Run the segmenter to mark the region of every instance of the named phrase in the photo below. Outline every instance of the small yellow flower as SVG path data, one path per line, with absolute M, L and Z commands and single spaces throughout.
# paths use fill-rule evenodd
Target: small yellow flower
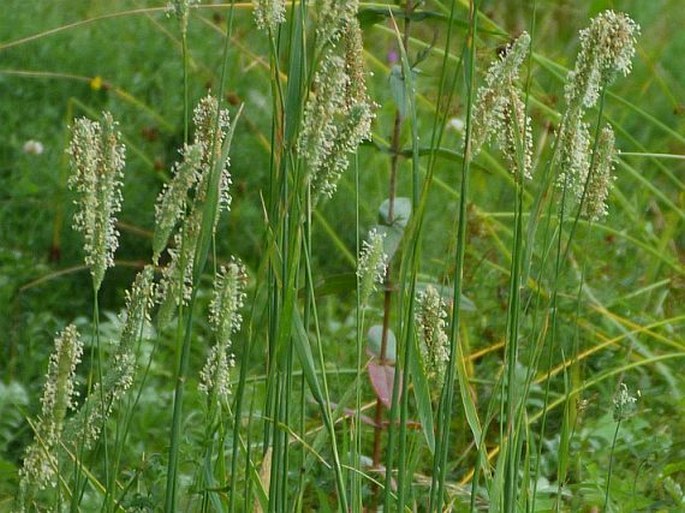
M 97 75 L 91 79 L 89 83 L 91 89 L 95 91 L 98 91 L 102 89 L 103 85 L 103 81 L 101 76 Z

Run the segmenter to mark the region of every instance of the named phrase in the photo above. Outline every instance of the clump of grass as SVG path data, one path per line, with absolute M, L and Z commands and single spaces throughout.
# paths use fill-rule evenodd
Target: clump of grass
M 592 229 L 623 237 L 611 223 L 609 203 L 633 212 L 621 191 L 611 191 L 616 167 L 626 166 L 615 145 L 631 141 L 616 118 L 606 122 L 611 84 L 630 71 L 640 27 L 626 14 L 604 10 L 582 31 L 576 65 L 565 77 L 563 113 L 544 103 L 535 62 L 542 63 L 534 22 L 485 66 L 476 47 L 501 30 L 472 3 L 467 11 L 409 1 L 395 8 L 326 0 L 311 2 L 259 1 L 250 17 L 239 3 L 205 18 L 208 7 L 189 1 L 171 3 L 181 41 L 183 137 L 177 136 L 180 156 L 155 203 L 150 263 L 134 263 L 141 269 L 125 298 L 125 312 L 113 337 L 103 328 L 100 301 L 106 270 L 123 265 L 114 256 L 119 243 L 124 139 L 110 113 L 97 122 L 80 117 L 72 124 L 70 184 L 80 197 L 75 226 L 81 233 L 94 291 L 90 369 L 80 406 L 77 400 L 82 343 L 72 324 L 56 339 L 40 413 L 18 477 L 18 510 L 153 510 L 163 503 L 165 511 L 355 511 L 460 510 L 505 512 L 573 509 L 580 501 L 606 509 L 619 500 L 611 487 L 623 474 L 618 466 L 619 428 L 637 404 L 622 384 L 614 401 L 616 427 L 603 455 L 572 454 L 583 434 L 575 404 L 582 392 L 642 366 L 656 370 L 641 377 L 680 384 L 667 365 L 683 351 L 673 334 L 683 316 L 641 325 L 611 310 L 593 292 L 592 256 L 583 252 L 600 238 Z M 248 102 L 244 127 L 224 108 L 226 81 L 239 81 L 222 69 L 217 96 L 201 95 L 193 115 L 189 104 L 201 60 L 190 53 L 198 20 L 222 33 L 226 57 L 240 51 L 270 79 L 270 135 Z M 221 214 L 253 197 L 259 221 L 249 228 L 262 251 L 239 259 L 232 233 L 245 220 L 222 221 Z M 269 158 L 267 180 L 252 197 L 244 176 L 258 173 L 253 145 L 231 147 L 234 135 L 259 141 Z M 143 424 L 151 412 L 137 409 L 148 393 L 168 402 L 169 416 L 148 437 Z M 268 58 L 264 60 L 232 33 L 233 22 L 257 24 Z M 446 113 L 461 109 L 465 115 L 463 141 L 442 139 Z M 368 57 L 363 42 L 368 36 L 396 48 L 392 65 Z M 446 21 L 447 38 L 417 50 L 417 38 L 425 38 L 424 20 Z M 657 254 L 670 244 L 666 235 L 630 240 L 626 247 Z M 343 275 L 333 275 L 328 239 L 348 256 Z M 581 458 L 601 459 L 610 466 L 590 483 Z M 661 286 L 657 281 L 613 300 L 625 305 Z M 422 94 L 421 88 L 430 76 L 440 77 L 436 103 Z M 631 342 L 627 354 L 595 356 L 602 348 L 615 347 L 625 339 Z M 532 122 L 544 116 L 557 122 L 553 138 Z M 372 81 L 364 61 L 391 78 Z M 675 482 L 663 480 L 674 501 L 683 498 Z M 329 217 L 355 221 L 337 233 Z M 642 338 L 670 347 L 672 353 L 654 351 Z M 664 256 L 658 261 L 678 273 L 683 268 Z M 350 214 L 349 190 L 354 190 L 356 215 Z M 454 222 L 447 221 L 443 205 L 454 210 Z M 128 155 L 143 153 L 132 140 Z M 584 495 L 589 488 L 600 490 L 602 497 Z M 489 151 L 498 146 L 502 163 Z M 369 333 L 366 357 L 362 333 Z

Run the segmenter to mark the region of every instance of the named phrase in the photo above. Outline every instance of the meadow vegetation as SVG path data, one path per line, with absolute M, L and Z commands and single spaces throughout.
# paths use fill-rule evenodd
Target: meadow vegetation
M 0 511 L 166 511 L 670 512 L 685 511 L 685 382 L 681 371 L 685 352 L 685 73 L 685 13 L 678 0 L 573 2 L 264 0 L 249 2 L 133 0 L 4 0 L 0 26 L 0 403 Z

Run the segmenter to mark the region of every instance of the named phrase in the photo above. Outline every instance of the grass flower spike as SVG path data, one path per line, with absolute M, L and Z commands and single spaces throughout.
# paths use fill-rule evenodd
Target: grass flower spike
M 616 395 L 613 400 L 613 417 L 616 422 L 620 422 L 629 418 L 637 412 L 637 403 L 641 395 L 639 389 L 635 396 L 631 395 L 626 384 L 624 383 L 620 383 L 620 387 Z
M 316 0 L 314 4 L 317 12 L 318 18 L 316 33 L 318 46 L 321 47 L 330 42 L 335 43 L 340 37 L 346 25 L 353 20 L 356 16 L 359 6 L 358 0 Z
M 155 230 L 153 240 L 153 261 L 157 262 L 160 255 L 167 243 L 170 235 L 177 223 L 184 215 L 187 208 L 188 194 L 198 180 L 203 154 L 202 145 L 194 144 L 185 148 L 182 153 L 183 161 L 174 165 L 174 174 L 172 180 L 166 184 L 158 197 L 155 209 Z
M 200 375 L 200 390 L 209 396 L 213 396 L 220 400 L 226 400 L 230 392 L 229 371 L 234 364 L 233 357 L 229 353 L 231 345 L 231 335 L 239 330 L 243 319 L 238 311 L 243 307 L 246 294 L 244 290 L 246 278 L 245 268 L 241 262 L 235 259 L 220 270 L 216 277 L 214 295 L 210 305 L 210 323 L 215 333 L 217 342 L 211 349 Z
M 566 109 L 558 135 L 560 175 L 557 181 L 558 187 L 568 187 L 571 193 L 579 200 L 586 194 L 586 199 L 581 207 L 581 214 L 593 220 L 598 220 L 606 214 L 606 200 L 611 180 L 612 162 L 615 157 L 614 136 L 610 128 L 603 129 L 596 142 L 597 153 L 592 161 L 594 169 L 590 170 L 592 141 L 587 124 L 583 119 L 586 110 L 596 105 L 601 90 L 610 84 L 618 73 L 628 75 L 635 50 L 636 37 L 640 34 L 640 27 L 626 14 L 608 10 L 601 13 L 591 20 L 590 26 L 580 32 L 581 46 L 574 70 L 568 73 L 565 89 Z
M 279 24 L 285 22 L 286 6 L 285 0 L 253 0 L 255 22 L 259 30 L 268 31 L 274 34 Z
M 315 197 L 320 194 L 331 197 L 336 190 L 338 180 L 347 167 L 350 153 L 354 152 L 362 141 L 371 137 L 371 124 L 374 117 L 374 105 L 368 97 L 364 78 L 365 74 L 362 64 L 362 46 L 361 31 L 356 20 L 351 20 L 344 25 L 345 43 L 345 59 L 335 55 L 332 50 L 326 52 L 321 67 L 314 77 L 315 93 L 309 97 L 305 107 L 303 127 L 298 140 L 298 150 L 308 164 L 312 189 Z
M 148 319 L 154 296 L 154 267 L 146 266 L 137 276 L 130 291 L 126 293 L 126 308 L 121 333 L 116 347 L 110 359 L 101 383 L 96 384 L 77 413 L 65 426 L 64 443 L 67 448 L 72 450 L 82 444 L 88 448 L 92 448 L 98 439 L 105 422 L 110 415 L 115 405 L 132 386 L 137 367 L 136 344 L 141 336 L 144 323 Z
M 605 126 L 600 133 L 597 145 L 596 153 L 592 161 L 592 167 L 589 172 L 586 188 L 585 197 L 582 204 L 582 214 L 587 218 L 593 221 L 601 220 L 608 212 L 606 201 L 613 181 L 613 175 L 612 175 L 616 153 L 614 132 L 610 126 Z M 577 199 L 582 200 L 582 195 Z
M 188 22 L 190 6 L 196 3 L 200 4 L 200 0 L 172 0 L 167 5 L 166 11 L 170 15 L 174 15 L 178 20 L 183 34 L 185 35 L 187 31 Z
M 187 303 L 191 295 L 195 257 L 205 215 L 213 215 L 213 229 L 215 230 L 222 210 L 229 210 L 232 199 L 230 193 L 231 178 L 228 157 L 218 170 L 220 174 L 218 178 L 218 200 L 215 210 L 210 212 L 205 209 L 213 170 L 221 158 L 228 140 L 231 125 L 228 110 L 220 109 L 218 100 L 210 95 L 201 99 L 194 111 L 193 119 L 195 127 L 193 144 L 184 150 L 182 163 L 176 165 L 176 176 L 160 195 L 157 211 L 157 226 L 153 243 L 154 257 L 158 258 L 170 233 L 180 218 L 182 224 L 174 236 L 174 245 L 169 250 L 171 260 L 164 270 L 159 292 L 162 305 L 160 309 L 160 319 L 163 325 L 169 320 L 176 306 Z M 191 194 L 193 199 L 191 207 L 186 206 Z
M 518 78 L 519 69 L 528 52 L 531 40 L 529 35 L 525 32 L 500 55 L 499 60 L 493 63 L 490 67 L 485 78 L 485 83 L 478 91 L 473 113 L 473 126 L 471 138 L 471 157 L 477 156 L 482 146 L 495 134 L 506 134 L 508 125 L 518 120 L 520 125 L 518 131 L 523 132 L 529 129 L 529 121 L 524 119 L 520 93 L 516 89 L 515 83 Z M 528 135 L 522 137 L 527 145 Z M 510 143 L 506 143 L 505 147 L 510 147 Z
M 566 103 L 574 110 L 581 107 L 589 108 L 595 105 L 598 99 L 601 87 L 610 84 L 617 73 L 621 73 L 625 76 L 631 72 L 631 62 L 635 52 L 636 37 L 640 36 L 640 27 L 628 15 L 607 10 L 601 13 L 591 20 L 590 26 L 580 32 L 581 48 L 579 52 L 574 70 L 569 73 L 565 90 Z
M 123 173 L 125 162 L 125 147 L 120 143 L 121 135 L 116 128 L 117 124 L 109 113 L 104 112 L 102 124 L 85 118 L 76 119 L 72 128 L 72 138 L 67 152 L 71 158 L 72 175 L 69 180 L 69 186 L 77 191 L 79 196 L 77 202 L 78 210 L 74 218 L 74 228 L 82 233 L 84 237 L 85 263 L 90 269 L 95 289 L 99 291 L 106 269 L 114 265 L 113 255 L 118 246 L 118 232 L 115 225 L 117 213 L 121 210 L 122 200 L 121 190 Z
M 388 258 L 384 252 L 383 245 L 385 234 L 379 232 L 374 228 L 369 233 L 368 240 L 363 241 L 361 251 L 358 262 L 357 275 L 360 282 L 360 290 L 361 304 L 365 305 L 370 295 L 375 289 L 377 283 L 382 284 L 385 278 L 387 268 Z
M 244 289 L 246 278 L 246 272 L 244 266 L 240 261 L 234 259 L 226 266 L 222 267 L 216 277 L 214 295 L 210 305 L 210 322 L 219 340 L 229 340 L 231 333 L 239 331 L 243 319 L 238 311 L 243 307 L 246 295 Z
M 66 327 L 55 340 L 55 348 L 50 358 L 46 380 L 43 390 L 41 414 L 35 425 L 35 442 L 29 446 L 24 459 L 24 464 L 20 474 L 19 510 L 23 511 L 25 503 L 37 491 L 56 485 L 57 471 L 59 467 L 58 453 L 65 419 L 68 410 L 75 408 L 75 398 L 78 394 L 74 386 L 76 366 L 80 363 L 83 351 L 83 344 L 75 327 L 73 324 Z
M 199 171 L 200 175 L 196 189 L 195 206 L 200 205 L 206 199 L 210 176 L 214 165 L 220 160 L 231 129 L 230 116 L 228 110 L 220 108 L 218 99 L 211 95 L 207 95 L 200 100 L 194 111 L 193 120 L 195 127 L 194 144 L 202 149 L 201 163 Z M 214 229 L 222 209 L 229 210 L 232 200 L 229 189 L 232 182 L 230 174 L 230 160 L 227 158 L 220 170 L 219 184 L 219 202 L 215 214 Z
M 419 334 L 420 346 L 424 368 L 428 376 L 439 381 L 443 378 L 449 358 L 449 339 L 446 333 L 446 323 L 447 313 L 445 303 L 434 286 L 430 285 L 417 296 L 418 308 L 416 314 L 416 321 Z

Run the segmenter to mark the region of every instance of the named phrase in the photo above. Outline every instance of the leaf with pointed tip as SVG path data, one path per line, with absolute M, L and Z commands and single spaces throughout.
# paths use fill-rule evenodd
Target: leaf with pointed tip
M 377 397 L 386 409 L 390 409 L 392 405 L 393 386 L 395 373 L 395 368 L 388 365 L 379 365 L 372 361 L 368 366 L 368 372 L 371 383 Z M 401 382 L 401 375 L 400 377 L 400 384 Z

